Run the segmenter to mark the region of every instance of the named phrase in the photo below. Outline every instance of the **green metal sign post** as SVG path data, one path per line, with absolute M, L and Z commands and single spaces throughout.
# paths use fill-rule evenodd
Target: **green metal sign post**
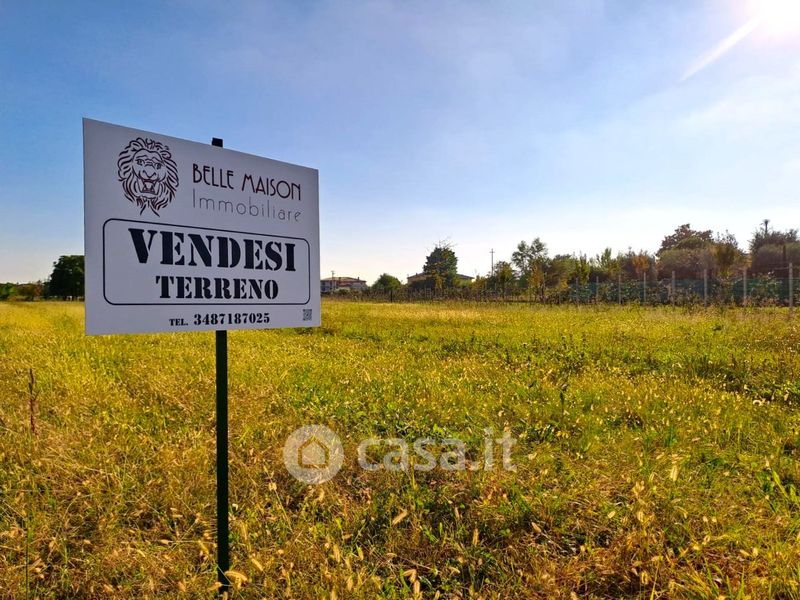
M 216 481 L 217 495 L 216 499 L 217 519 L 217 565 L 220 596 L 224 594 L 230 590 L 230 582 L 226 574 L 230 567 L 229 532 L 229 508 L 228 467 L 228 369 L 227 330 L 219 330 L 215 332 L 216 358 Z M 212 138 L 212 146 L 223 147 L 223 140 L 218 138 Z
M 83 120 L 84 164 L 85 327 L 87 335 L 202 331 L 215 332 L 216 578 L 220 596 L 231 592 L 229 486 L 228 331 L 234 329 L 256 330 L 320 326 L 321 305 L 319 267 L 319 178 L 317 170 L 223 148 L 223 139 L 212 138 L 210 145 L 88 119 Z

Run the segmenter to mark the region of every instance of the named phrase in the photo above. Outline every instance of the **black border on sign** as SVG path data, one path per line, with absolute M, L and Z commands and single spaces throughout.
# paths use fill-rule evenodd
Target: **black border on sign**
M 310 302 L 311 270 L 310 244 L 307 239 L 294 237 L 252 232 L 245 232 L 188 225 L 182 225 L 170 223 L 139 221 L 130 219 L 110 218 L 105 221 L 102 228 L 103 266 L 103 298 L 109 305 L 116 306 L 192 306 L 197 307 L 212 306 L 305 306 Z M 278 302 L 269 303 L 217 302 L 179 302 L 161 303 L 157 302 L 145 303 L 116 303 L 109 300 L 106 295 L 106 225 L 112 221 L 116 221 L 140 224 L 172 227 L 228 233 L 273 238 L 277 238 L 302 241 L 306 243 L 308 258 L 308 296 L 305 302 L 282 303 Z

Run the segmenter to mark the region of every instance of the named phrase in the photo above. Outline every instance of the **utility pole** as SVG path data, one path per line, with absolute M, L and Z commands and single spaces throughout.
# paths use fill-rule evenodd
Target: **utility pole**
M 494 255 L 495 251 L 492 249 L 490 250 L 491 260 L 491 268 L 490 275 L 493 276 L 494 274 Z

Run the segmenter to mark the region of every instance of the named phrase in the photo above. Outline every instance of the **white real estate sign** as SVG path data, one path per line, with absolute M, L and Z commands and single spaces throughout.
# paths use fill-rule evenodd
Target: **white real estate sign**
M 318 326 L 320 322 L 318 171 L 204 144 L 84 119 L 86 333 L 91 334 L 273 328 Z

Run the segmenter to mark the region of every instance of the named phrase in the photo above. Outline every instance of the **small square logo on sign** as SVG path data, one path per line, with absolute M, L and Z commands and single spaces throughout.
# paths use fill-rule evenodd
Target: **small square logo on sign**
M 302 314 L 302 320 L 305 321 L 311 321 L 312 319 L 312 309 L 303 309 Z

